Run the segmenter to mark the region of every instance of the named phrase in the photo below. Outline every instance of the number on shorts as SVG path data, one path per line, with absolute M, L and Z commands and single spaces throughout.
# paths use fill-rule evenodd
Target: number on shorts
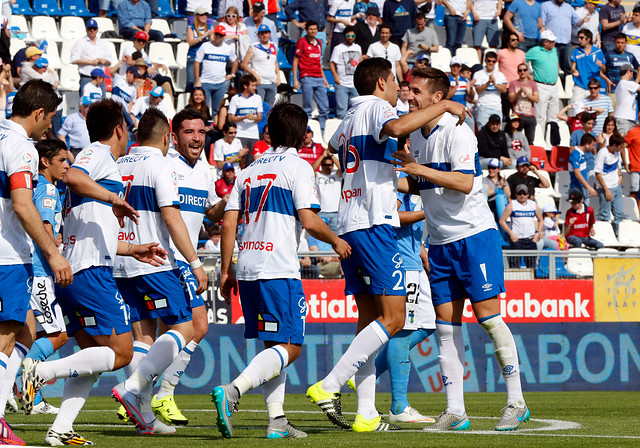
M 255 217 L 254 222 L 257 222 L 261 214 L 263 208 L 266 202 L 269 192 L 277 176 L 276 174 L 262 174 L 257 176 L 257 181 L 268 180 L 268 182 L 263 191 L 258 206 Z M 251 194 L 251 177 L 245 179 L 244 184 L 246 193 L 245 194 L 245 199 L 244 216 L 245 224 L 249 223 L 250 200 Z
M 392 278 L 395 278 L 397 273 L 398 278 L 399 277 L 396 284 L 393 288 L 393 290 L 402 290 L 404 281 L 403 278 L 403 272 L 400 270 L 395 270 L 392 275 Z
M 409 303 L 413 303 L 417 304 L 418 302 L 418 285 L 415 283 L 409 283 L 406 287 L 407 294 L 407 298 L 406 302 Z

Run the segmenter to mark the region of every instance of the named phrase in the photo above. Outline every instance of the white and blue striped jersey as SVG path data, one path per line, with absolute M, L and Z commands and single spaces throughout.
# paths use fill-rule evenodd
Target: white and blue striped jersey
M 381 130 L 387 122 L 398 118 L 396 111 L 388 102 L 373 95 L 355 97 L 352 101 L 353 105 L 330 140 L 330 144 L 338 153 L 343 175 L 343 184 L 338 212 L 337 233 L 342 235 L 352 231 L 371 228 L 372 226 L 386 224 L 399 227 L 396 198 L 397 192 L 397 178 L 394 170 L 394 165 L 390 163 L 391 155 L 397 148 L 397 140 L 381 134 Z
M 199 158 L 193 166 L 175 150 L 170 150 L 167 157 L 171 160 L 176 173 L 180 208 L 181 214 L 187 228 L 193 247 L 197 249 L 197 243 L 205 212 L 221 200 L 215 193 L 215 184 L 208 164 Z M 187 262 L 183 255 L 179 252 L 171 239 L 171 247 L 177 260 Z
M 0 185 L 2 197 L 0 201 L 0 265 L 26 264 L 32 262 L 32 245 L 31 240 L 23 228 L 14 211 L 11 199 L 11 193 L 12 175 L 16 186 L 20 185 L 32 189 L 38 177 L 38 154 L 24 128 L 13 121 L 8 120 L 0 122 Z M 18 173 L 25 173 L 23 177 Z
M 253 94 L 248 97 L 246 97 L 240 93 L 232 97 L 229 105 L 229 109 L 228 113 L 236 116 L 237 117 L 243 117 L 252 114 L 256 115 L 263 112 L 263 102 L 261 96 Z M 242 138 L 259 139 L 259 131 L 257 122 L 245 119 L 236 123 L 237 127 L 237 137 Z
M 195 57 L 195 61 L 202 63 L 200 82 L 205 83 L 218 84 L 225 81 L 227 61 L 233 62 L 237 59 L 234 47 L 225 43 L 217 47 L 209 41 L 204 43 L 198 50 Z
M 496 229 L 496 224 L 485 197 L 482 182 L 482 172 L 479 162 L 476 137 L 466 123 L 456 127 L 458 118 L 446 112 L 428 136 L 423 135 L 421 128 L 410 134 L 410 146 L 414 157 L 419 164 L 441 171 L 449 172 L 456 171 L 474 174 L 473 188 L 469 194 L 442 187 L 421 178 L 417 179 L 425 211 L 427 229 L 431 245 L 441 245 L 460 240 L 488 229 Z
M 621 163 L 620 152 L 611 153 L 606 146 L 598 151 L 595 158 L 595 173 L 600 173 L 607 188 L 611 189 L 617 187 L 619 184 L 619 177 L 618 170 Z M 601 188 L 599 184 L 597 188 Z
M 536 214 L 537 206 L 535 201 L 529 199 L 523 204 L 515 200 L 511 201 L 512 210 L 511 215 L 511 230 L 517 235 L 519 239 L 529 239 L 535 237 L 536 227 Z
M 62 206 L 59 193 L 56 187 L 44 176 L 40 176 L 33 194 L 33 201 L 41 217 L 42 221 L 51 224 L 54 237 L 57 237 L 62 223 Z M 34 244 L 33 261 L 33 272 L 35 277 L 40 277 L 53 276 L 53 272 L 50 267 L 44 255 L 38 246 Z
M 111 98 L 116 101 L 122 104 L 128 109 L 129 104 L 135 102 L 137 98 L 137 88 L 135 84 L 129 85 L 127 82 L 125 77 L 117 73 L 113 78 L 113 84 Z
M 155 266 L 137 261 L 133 257 L 117 256 L 114 271 L 114 278 L 130 278 L 138 276 L 176 269 L 177 265 L 171 249 L 170 236 L 161 212 L 161 207 L 179 205 L 176 173 L 170 160 L 164 157 L 160 149 L 146 146 L 131 147 L 129 154 L 118 159 L 118 168 L 125 186 L 125 200 L 140 214 L 138 226 L 132 220 L 126 220 L 124 228 L 120 230 L 118 240 L 136 244 L 142 244 L 156 242 L 163 248 L 168 251 L 168 256 L 163 265 Z
M 65 204 L 63 208 L 64 224 L 63 254 L 70 264 L 74 274 L 80 271 L 93 266 L 105 266 L 112 267 L 117 249 L 118 232 L 120 227 L 110 204 L 81 196 L 67 189 Z M 121 177 L 114 158 L 111 152 L 110 147 L 98 142 L 94 142 L 79 153 L 70 169 L 79 169 L 85 172 L 90 178 L 101 186 L 112 192 L 121 196 L 124 191 Z
M 315 183 L 315 175 L 310 164 L 298 156 L 295 148 L 270 148 L 241 173 L 236 179 L 225 210 L 240 210 L 243 220 L 244 230 L 239 247 L 239 254 L 236 269 L 237 280 L 250 281 L 261 279 L 283 279 L 287 278 L 300 279 L 300 268 L 297 252 L 301 227 L 297 217 L 297 210 L 306 209 L 320 210 Z

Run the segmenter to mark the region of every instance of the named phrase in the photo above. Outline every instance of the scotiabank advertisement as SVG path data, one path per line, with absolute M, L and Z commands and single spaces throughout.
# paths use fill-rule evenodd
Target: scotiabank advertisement
M 515 280 L 506 282 L 506 293 L 501 294 L 500 299 L 501 314 L 506 322 L 521 323 L 583 322 L 595 322 L 594 315 L 595 310 L 593 296 L 593 280 Z M 308 306 L 306 322 L 311 323 L 342 323 L 357 322 L 358 313 L 354 297 L 344 295 L 344 280 L 302 280 Z M 238 297 L 234 296 L 232 304 L 232 322 L 236 323 L 243 317 Z M 463 321 L 470 322 L 475 321 L 470 301 L 466 300 Z

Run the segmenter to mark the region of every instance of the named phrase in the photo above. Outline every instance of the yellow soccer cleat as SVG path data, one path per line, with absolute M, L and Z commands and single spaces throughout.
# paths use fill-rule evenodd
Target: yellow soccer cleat
M 388 422 L 380 416 L 378 416 L 372 419 L 365 419 L 361 414 L 357 414 L 354 422 L 351 429 L 355 432 L 371 432 L 392 431 L 399 430 L 402 429 L 398 426 Z
M 322 387 L 322 380 L 308 388 L 306 395 L 312 402 L 318 405 L 333 424 L 343 429 L 351 429 L 351 426 L 341 412 L 341 393 L 330 393 L 325 391 Z
M 153 396 L 151 404 L 154 414 L 169 424 L 176 425 L 180 425 L 184 426 L 188 424 L 188 420 L 182 413 L 178 407 L 172 395 L 165 396 L 164 398 L 158 400 L 156 395 Z

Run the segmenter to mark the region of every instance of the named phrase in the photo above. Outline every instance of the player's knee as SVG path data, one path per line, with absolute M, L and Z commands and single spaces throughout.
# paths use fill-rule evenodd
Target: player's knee
M 302 345 L 297 345 L 289 344 L 286 346 L 289 356 L 289 365 L 293 363 L 300 355 L 302 350 Z
M 55 351 L 56 350 L 57 350 L 68 342 L 69 338 L 66 332 L 58 332 L 58 333 L 50 335 L 48 337 Z
M 205 319 L 193 319 L 193 335 L 191 339 L 192 340 L 198 343 L 205 337 L 208 331 L 208 321 L 205 314 Z
M 133 344 L 131 343 L 129 344 L 116 344 L 110 347 L 115 353 L 114 371 L 126 366 L 130 363 L 133 357 Z

